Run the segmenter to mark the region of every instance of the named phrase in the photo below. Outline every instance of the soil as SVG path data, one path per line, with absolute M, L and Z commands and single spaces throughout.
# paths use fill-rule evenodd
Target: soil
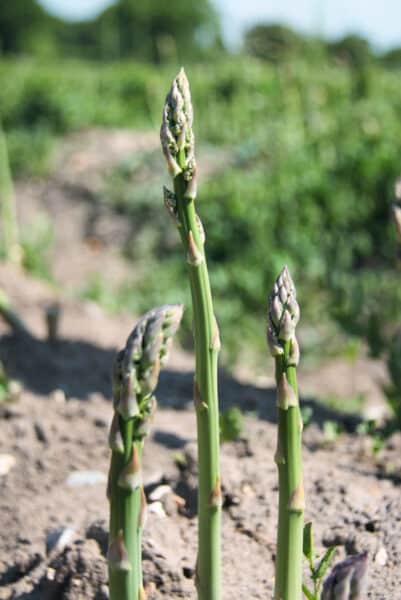
M 59 289 L 44 283 L 11 266 L 0 265 L 0 287 L 5 290 L 29 328 L 29 335 L 16 334 L 0 321 L 0 358 L 10 376 L 21 384 L 12 402 L 0 404 L 0 466 L 8 461 L 8 472 L 0 475 L 0 600 L 108 599 L 106 559 L 108 506 L 105 490 L 109 459 L 107 433 L 112 414 L 110 395 L 110 371 L 117 349 L 122 346 L 136 319 L 131 315 L 108 316 L 95 304 L 73 300 L 67 291 L 94 270 L 110 270 L 118 279 L 131 267 L 120 256 L 114 241 L 126 226 L 122 218 L 108 210 L 100 216 L 106 233 L 101 244 L 88 243 L 84 227 L 93 206 L 76 182 L 96 180 L 98 171 L 128 152 L 151 148 L 158 142 L 154 135 L 113 131 L 106 141 L 104 132 L 90 132 L 69 140 L 52 176 L 46 181 L 20 182 L 17 186 L 21 220 L 28 224 L 38 207 L 50 213 L 56 228 L 56 250 L 52 264 Z M 301 386 L 309 395 L 301 401 L 313 408 L 312 422 L 304 431 L 304 474 L 307 504 L 306 519 L 313 521 L 317 551 L 322 552 L 331 544 L 337 547 L 336 560 L 367 549 L 369 553 L 369 583 L 367 597 L 378 600 L 401 600 L 401 433 L 394 434 L 378 454 L 372 454 L 372 439 L 354 431 L 358 418 L 328 410 L 313 400 L 324 371 L 326 387 L 340 394 L 359 385 L 350 366 L 336 361 L 323 365 L 317 374 L 301 372 Z M 221 407 L 239 406 L 245 414 L 242 439 L 222 445 L 221 467 L 223 486 L 223 598 L 271 598 L 273 585 L 277 512 L 277 475 L 273 458 L 276 440 L 275 397 L 270 368 L 266 379 L 256 379 L 251 372 L 220 372 Z M 192 399 L 193 355 L 175 346 L 157 389 L 159 409 L 144 450 L 145 490 L 150 509 L 144 536 L 144 579 L 149 598 L 195 598 L 194 575 L 197 530 L 196 507 L 196 430 Z M 43 307 L 56 299 L 62 306 L 60 333 L 55 341 L 47 341 Z M 374 399 L 380 394 L 378 381 L 383 375 L 382 365 L 364 360 L 363 391 Z M 345 431 L 329 443 L 321 425 L 328 419 L 341 423 Z

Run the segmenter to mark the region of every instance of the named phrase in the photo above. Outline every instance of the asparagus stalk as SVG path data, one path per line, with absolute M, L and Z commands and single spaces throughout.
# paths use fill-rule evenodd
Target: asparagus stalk
M 20 262 L 22 253 L 19 241 L 19 235 L 16 210 L 15 197 L 9 164 L 8 154 L 6 141 L 3 130 L 0 123 L 0 203 L 2 226 L 2 234 L 3 238 L 2 249 L 7 260 L 16 262 Z
M 148 312 L 140 319 L 127 341 L 125 348 L 118 353 L 113 371 L 113 398 L 115 411 L 109 435 L 109 443 L 112 453 L 108 487 L 108 495 L 110 502 L 110 527 L 108 556 L 109 572 L 110 600 L 141 600 L 145 598 L 142 582 L 141 555 L 141 537 L 146 511 L 146 500 L 142 483 L 141 464 L 143 441 L 149 430 L 150 422 L 156 408 L 156 400 L 153 393 L 157 383 L 161 366 L 165 363 L 172 340 L 181 320 L 183 309 L 182 305 L 165 305 Z
M 217 362 L 220 345 L 219 331 L 214 313 L 208 273 L 204 249 L 205 236 L 201 222 L 195 210 L 194 202 L 196 195 L 196 164 L 194 152 L 193 115 L 189 84 L 182 68 L 176 77 L 166 98 L 160 135 L 162 146 L 173 181 L 174 192 L 164 189 L 165 204 L 179 231 L 185 253 L 192 297 L 196 363 L 194 385 L 194 398 L 197 420 L 199 477 L 198 496 L 198 554 L 196 572 L 196 583 L 199 600 L 218 600 L 220 596 L 220 540 L 221 500 L 219 458 L 219 421 L 217 371 Z
M 300 600 L 302 596 L 302 561 L 304 494 L 302 477 L 301 446 L 302 421 L 300 415 L 296 371 L 299 360 L 299 347 L 295 335 L 295 328 L 299 319 L 300 310 L 296 298 L 296 289 L 286 266 L 277 278 L 269 300 L 268 342 L 271 353 L 275 359 L 277 388 L 278 433 L 277 448 L 275 459 L 278 468 L 279 486 L 279 506 L 275 590 L 275 600 Z

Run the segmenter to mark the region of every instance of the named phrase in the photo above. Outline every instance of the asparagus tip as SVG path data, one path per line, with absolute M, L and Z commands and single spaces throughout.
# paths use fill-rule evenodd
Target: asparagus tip
M 364 592 L 366 585 L 366 579 L 368 563 L 368 553 L 366 551 L 360 554 L 351 556 L 339 563 L 335 565 L 330 574 L 324 583 L 322 593 L 321 600 L 361 600 L 364 596 Z
M 296 299 L 296 289 L 287 266 L 284 267 L 274 283 L 273 290 L 269 297 L 268 308 L 268 345 L 273 356 L 277 356 L 283 353 L 283 343 L 294 340 L 295 336 L 295 329 L 300 317 L 300 311 L 298 303 Z M 299 356 L 293 357 L 299 360 Z
M 160 137 L 163 151 L 165 155 L 169 171 L 174 178 L 181 173 L 183 173 L 185 181 L 190 182 L 194 175 L 196 164 L 194 154 L 194 136 L 192 128 L 193 116 L 193 112 L 189 84 L 185 71 L 182 67 L 172 83 L 169 93 L 167 94 L 162 116 L 162 123 L 160 131 Z

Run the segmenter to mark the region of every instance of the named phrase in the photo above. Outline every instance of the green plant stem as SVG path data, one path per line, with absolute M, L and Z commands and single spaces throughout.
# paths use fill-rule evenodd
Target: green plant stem
M 110 502 L 111 506 L 110 517 L 110 540 L 115 539 L 119 532 L 122 531 L 130 565 L 130 570 L 116 569 L 110 566 L 109 573 L 110 600 L 137 600 L 141 599 L 142 581 L 141 554 L 141 528 L 139 524 L 141 508 L 141 492 L 140 487 L 130 490 L 121 487 L 118 482 L 119 477 L 122 471 L 131 460 L 133 450 L 135 445 L 139 459 L 141 459 L 142 449 L 142 440 L 133 440 L 134 432 L 134 419 L 123 419 L 120 415 L 119 423 L 124 445 L 124 454 L 113 451 L 112 456 L 110 476 Z
M 287 502 L 288 496 L 288 475 L 286 466 L 284 463 L 284 455 L 285 441 L 287 437 L 287 411 L 277 407 L 278 429 L 277 448 L 275 458 L 278 470 L 279 488 L 279 506 L 276 553 L 275 599 L 277 600 L 282 598 L 284 586 L 285 550 L 287 544 L 288 534 Z M 283 372 L 283 360 L 281 356 L 276 358 L 276 380 L 278 385 Z
M 278 406 L 278 422 L 279 426 L 278 435 L 278 448 L 280 448 L 278 465 L 279 477 L 279 525 L 277 543 L 277 557 L 275 598 L 282 600 L 301 600 L 302 594 L 302 556 L 304 497 L 302 477 L 302 452 L 301 445 L 302 423 L 298 401 L 295 406 L 289 406 L 285 409 Z M 298 400 L 298 392 L 295 366 L 289 365 L 289 357 L 291 345 L 291 341 L 283 342 L 284 354 L 276 358 L 276 374 L 278 383 L 284 373 Z
M 199 231 L 193 199 L 189 199 L 185 196 L 186 184 L 183 175 L 179 173 L 174 180 L 174 189 L 177 199 L 179 229 L 185 252 L 189 251 L 189 236 L 191 231 L 196 247 L 203 257 L 199 265 L 188 264 L 188 269 L 193 306 L 195 349 L 196 360 L 195 379 L 197 390 L 195 401 L 197 420 L 199 477 L 198 500 L 199 535 L 197 571 L 197 581 L 198 599 L 203 600 L 218 600 L 220 596 L 220 553 L 221 503 L 219 457 L 219 419 L 217 377 L 217 365 L 219 346 L 218 330 L 214 314 L 208 273 L 203 245 Z

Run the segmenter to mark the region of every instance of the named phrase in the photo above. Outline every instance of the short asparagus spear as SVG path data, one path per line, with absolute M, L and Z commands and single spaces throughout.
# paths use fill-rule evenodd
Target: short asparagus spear
M 324 583 L 321 600 L 362 600 L 365 596 L 367 567 L 368 565 L 368 554 L 365 552 L 361 554 L 352 556 L 335 565 L 331 573 Z
M 299 348 L 294 329 L 298 323 L 300 311 L 296 298 L 296 290 L 288 270 L 285 266 L 277 279 L 269 299 L 268 320 L 268 344 L 276 364 L 278 431 L 277 449 L 275 459 L 278 468 L 279 482 L 279 513 L 277 541 L 275 600 L 300 600 L 302 596 L 302 557 L 304 496 L 302 475 L 301 446 L 302 421 L 300 415 L 296 374 L 296 368 L 299 362 Z
M 202 224 L 195 210 L 196 184 L 196 164 L 194 152 L 193 112 L 188 81 L 182 68 L 173 82 L 164 106 L 161 130 L 161 143 L 173 181 L 174 192 L 165 189 L 164 196 L 165 204 L 180 233 L 187 264 L 192 298 L 196 362 L 194 386 L 194 397 L 197 419 L 199 476 L 198 501 L 199 530 L 196 581 L 199 600 L 218 600 L 220 596 L 220 537 L 221 503 L 219 460 L 219 422 L 217 376 L 217 361 L 220 344 L 218 327 L 214 314 L 204 247 L 205 238 Z
M 143 441 L 148 432 L 151 419 L 156 407 L 156 400 L 153 393 L 157 383 L 160 369 L 166 360 L 171 342 L 181 320 L 183 309 L 182 305 L 165 305 L 148 312 L 140 319 L 127 341 L 125 348 L 118 353 L 113 371 L 113 396 L 115 413 L 112 422 L 109 437 L 109 443 L 112 453 L 108 487 L 108 495 L 110 502 L 110 527 L 108 556 L 109 570 L 110 600 L 141 600 L 145 597 L 142 585 L 141 552 L 141 536 L 146 510 L 146 501 L 142 485 L 141 462 Z

